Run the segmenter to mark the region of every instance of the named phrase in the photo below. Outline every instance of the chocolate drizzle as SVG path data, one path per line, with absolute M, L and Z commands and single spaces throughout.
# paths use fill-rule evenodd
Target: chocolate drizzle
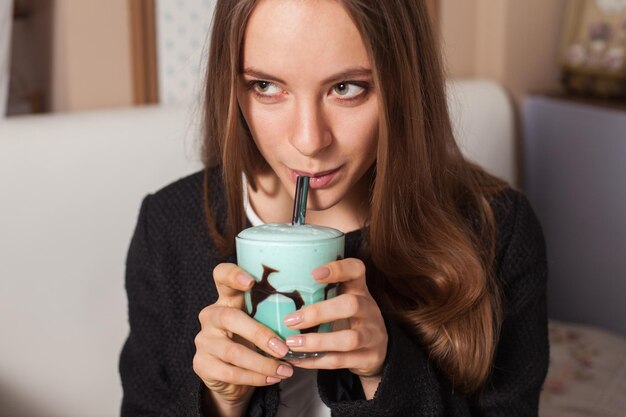
M 269 276 L 270 274 L 278 271 L 263 264 L 263 273 L 261 281 L 256 283 L 252 288 L 250 292 L 252 308 L 250 315 L 253 318 L 256 314 L 257 308 L 260 303 L 273 294 L 276 293 L 276 289 L 269 283 Z
M 252 309 L 250 313 L 251 318 L 255 316 L 257 311 L 258 305 L 273 294 L 279 294 L 291 299 L 294 303 L 296 311 L 300 309 L 304 306 L 304 301 L 299 291 L 295 290 L 291 292 L 281 292 L 276 290 L 269 282 L 269 276 L 274 273 L 279 271 L 265 265 L 263 265 L 263 273 L 261 281 L 255 284 L 250 291 Z M 324 299 L 328 299 L 328 292 L 332 289 L 337 287 L 337 284 L 330 284 L 325 287 Z M 310 328 L 300 330 L 301 333 L 308 333 L 317 332 L 320 326 L 314 326 Z

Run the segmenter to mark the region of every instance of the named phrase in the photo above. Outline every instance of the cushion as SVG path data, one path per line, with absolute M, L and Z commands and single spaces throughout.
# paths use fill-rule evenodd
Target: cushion
M 583 416 L 622 417 L 626 416 L 626 338 L 596 327 L 551 320 L 549 324 L 550 350 L 550 365 L 548 375 L 544 384 L 540 405 L 540 417 L 559 417 L 563 416 L 574 417 Z

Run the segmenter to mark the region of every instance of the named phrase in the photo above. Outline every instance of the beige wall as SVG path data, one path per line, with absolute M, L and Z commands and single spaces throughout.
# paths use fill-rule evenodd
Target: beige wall
M 511 34 L 509 25 L 505 17 L 510 2 L 501 0 L 477 0 L 475 3 L 477 8 L 476 15 L 476 52 L 474 56 L 474 67 L 476 76 L 486 77 L 500 79 L 506 76 L 506 50 L 508 38 Z
M 96 108 L 132 105 L 132 94 L 128 0 L 54 0 L 53 31 L 52 94 L 52 111 L 69 111 Z
M 448 70 L 451 76 L 465 78 L 474 76 L 475 72 L 476 36 L 476 22 L 477 8 L 474 0 L 440 0 L 439 17 L 441 25 L 441 40 L 443 45 L 444 55 Z
M 449 75 L 454 78 L 483 77 L 494 79 L 502 83 L 513 95 L 518 103 L 525 91 L 554 90 L 559 89 L 559 70 L 557 59 L 562 18 L 567 0 L 441 0 L 440 15 L 442 29 L 443 47 Z
M 510 0 L 506 17 L 507 24 L 506 59 L 506 84 L 516 97 L 529 90 L 540 91 L 554 90 L 560 88 L 560 71 L 558 60 L 562 22 L 567 0 Z

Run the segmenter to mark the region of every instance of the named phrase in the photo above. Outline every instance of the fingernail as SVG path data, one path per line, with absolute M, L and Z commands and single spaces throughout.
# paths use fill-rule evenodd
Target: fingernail
M 274 377 L 268 376 L 266 379 L 266 383 L 269 384 L 275 384 L 280 382 L 281 380 L 281 379 Z
M 316 280 L 321 280 L 329 277 L 330 275 L 330 270 L 328 267 L 322 266 L 312 271 L 311 274 Z
M 301 312 L 295 312 L 286 316 L 283 321 L 285 325 L 289 326 L 293 326 L 298 324 L 302 322 L 303 320 L 303 316 Z
M 293 370 L 291 367 L 284 365 L 279 365 L 276 372 L 278 376 L 279 375 L 285 377 L 291 377 L 293 374 Z
M 286 355 L 287 354 L 289 350 L 288 348 L 283 342 L 276 338 L 273 338 L 269 340 L 268 344 L 270 348 L 281 356 L 281 357 Z
M 237 279 L 246 289 L 251 287 L 254 282 L 254 279 L 248 275 L 244 273 L 241 273 L 237 275 Z
M 286 342 L 287 346 L 294 347 L 300 347 L 304 345 L 304 338 L 301 336 L 291 336 L 287 338 L 285 342 Z

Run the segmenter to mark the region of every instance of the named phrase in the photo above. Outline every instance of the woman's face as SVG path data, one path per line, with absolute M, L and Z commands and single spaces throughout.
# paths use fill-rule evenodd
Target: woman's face
M 358 182 L 376 159 L 378 128 L 378 92 L 373 83 L 372 66 L 359 32 L 349 16 L 337 0 L 261 0 L 255 8 L 248 22 L 244 39 L 241 74 L 238 89 L 238 100 L 246 121 L 258 148 L 282 184 L 284 192 L 293 197 L 296 175 L 310 175 L 309 209 L 324 210 L 351 199 L 363 186 Z

